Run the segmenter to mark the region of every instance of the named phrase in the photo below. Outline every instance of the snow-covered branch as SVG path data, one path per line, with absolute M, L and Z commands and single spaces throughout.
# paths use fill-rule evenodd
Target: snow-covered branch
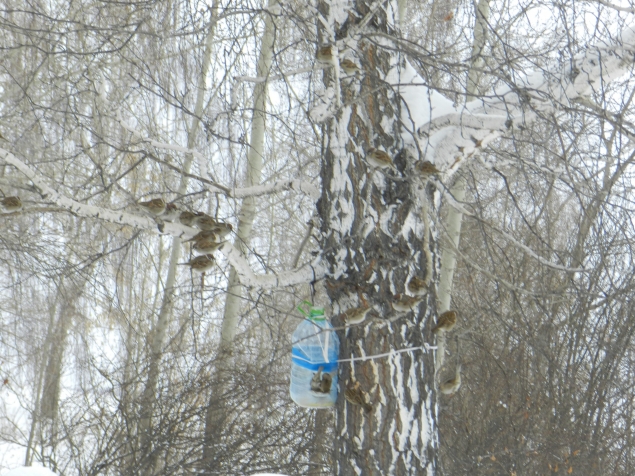
M 324 276 L 326 271 L 319 258 L 296 269 L 279 273 L 272 274 L 258 275 L 254 273 L 246 259 L 241 255 L 240 251 L 227 242 L 219 250 L 225 255 L 229 262 L 237 272 L 242 285 L 269 289 L 305 283 L 309 283 L 320 279 Z
M 68 210 L 76 215 L 89 218 L 95 218 L 113 223 L 121 224 L 151 231 L 157 231 L 157 223 L 153 218 L 119 211 L 110 210 L 100 207 L 84 204 L 71 199 L 61 194 L 48 185 L 32 168 L 6 150 L 0 148 L 0 158 L 17 168 L 30 180 L 39 191 L 43 198 L 52 201 L 62 208 Z M 199 230 L 179 224 L 166 222 L 162 232 L 174 236 L 192 236 Z
M 42 197 L 52 202 L 78 216 L 89 218 L 94 218 L 110 222 L 156 232 L 157 228 L 157 223 L 153 218 L 119 211 L 114 211 L 99 207 L 81 203 L 64 196 L 45 183 L 38 173 L 22 161 L 6 150 L 0 148 L 0 158 L 22 172 L 34 185 L 40 192 Z M 318 259 L 299 268 L 281 273 L 260 275 L 254 273 L 246 259 L 242 257 L 239 251 L 227 242 L 220 250 L 227 258 L 229 262 L 238 271 L 242 285 L 264 288 L 272 288 L 312 282 L 324 276 L 325 270 Z M 200 230 L 177 223 L 164 222 L 162 233 L 180 237 L 191 237 Z
M 629 26 L 609 41 L 598 44 L 575 56 L 570 64 L 563 69 L 559 64 L 541 71 L 534 71 L 514 79 L 514 84 L 500 88 L 490 97 L 471 101 L 460 107 L 455 107 L 453 103 L 438 92 L 430 89 L 408 63 L 392 70 L 385 80 L 395 85 L 405 104 L 402 120 L 407 124 L 412 124 L 417 132 L 410 142 L 425 153 L 427 159 L 435 163 L 442 171 L 455 170 L 457 164 L 477 153 L 513 125 L 534 120 L 537 111 L 547 112 L 556 110 L 562 105 L 569 106 L 575 101 L 601 89 L 606 84 L 624 75 L 635 63 L 635 29 Z

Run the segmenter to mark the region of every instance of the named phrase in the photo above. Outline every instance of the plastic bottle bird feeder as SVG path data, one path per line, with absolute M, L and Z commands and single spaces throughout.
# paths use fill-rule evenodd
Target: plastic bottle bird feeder
M 308 312 L 300 307 L 297 308 L 305 315 L 305 319 L 299 324 L 292 336 L 292 359 L 290 383 L 290 394 L 293 401 L 300 406 L 310 408 L 326 408 L 331 407 L 336 403 L 337 395 L 339 340 L 332 326 L 325 316 L 323 308 L 314 308 L 311 303 L 304 301 L 310 307 Z

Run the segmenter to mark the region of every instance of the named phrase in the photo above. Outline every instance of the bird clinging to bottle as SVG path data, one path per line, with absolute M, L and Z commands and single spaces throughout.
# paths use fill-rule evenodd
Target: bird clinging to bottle
M 437 175 L 441 172 L 436 168 L 436 166 L 429 161 L 418 160 L 414 165 L 414 171 L 418 174 L 423 177 L 428 177 L 433 175 Z
M 192 271 L 199 273 L 203 273 L 209 270 L 214 266 L 215 262 L 213 255 L 209 254 L 197 256 L 186 263 L 179 263 L 179 265 L 189 265 Z
M 3 213 L 11 213 L 16 212 L 22 209 L 22 203 L 19 197 L 15 196 L 8 196 L 10 197 L 5 197 L 0 200 L 0 205 L 2 209 Z
M 412 310 L 422 301 L 422 297 L 415 297 L 399 294 L 393 295 L 392 306 L 396 311 L 406 312 Z
M 324 63 L 332 63 L 334 58 L 333 51 L 333 45 L 329 45 L 318 48 L 316 55 L 317 60 Z
M 365 393 L 359 388 L 361 383 L 356 382 L 354 386 L 347 386 L 347 387 L 344 393 L 345 399 L 350 403 L 354 405 L 361 405 L 368 414 L 372 409 L 372 405 L 366 402 Z
M 374 148 L 370 148 L 367 152 L 365 157 L 367 162 L 372 166 L 378 168 L 391 168 L 396 170 L 391 157 L 385 151 Z
M 450 310 L 445 312 L 440 315 L 435 326 L 433 327 L 432 332 L 435 333 L 439 331 L 447 332 L 453 329 L 457 321 L 457 312 L 453 310 Z
M 413 276 L 409 281 L 407 285 L 407 289 L 412 295 L 416 296 L 420 296 L 424 295 L 427 291 L 428 287 L 426 281 L 416 276 Z
M 330 393 L 332 384 L 332 376 L 328 373 L 323 373 L 323 366 L 319 366 L 318 370 L 313 376 L 311 382 L 311 391 L 323 394 L 327 394 Z
M 350 75 L 355 74 L 360 71 L 360 69 L 352 60 L 348 59 L 344 59 L 340 61 L 340 65 L 342 69 L 345 73 Z
M 158 198 L 147 201 L 137 203 L 146 211 L 155 216 L 160 216 L 165 212 L 166 208 L 166 202 L 161 198 Z
M 373 309 L 368 306 L 361 306 L 349 309 L 340 314 L 340 317 L 344 322 L 347 326 L 352 325 L 356 325 L 361 323 L 365 320 L 367 315 Z
M 439 388 L 441 392 L 446 395 L 450 395 L 458 391 L 461 385 L 461 375 L 460 373 L 461 369 L 461 365 L 459 364 L 456 369 L 455 377 L 446 380 L 440 384 Z

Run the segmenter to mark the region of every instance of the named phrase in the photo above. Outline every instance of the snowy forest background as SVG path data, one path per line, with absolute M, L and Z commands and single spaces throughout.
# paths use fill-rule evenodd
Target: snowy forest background
M 597 474 L 632 475 L 635 471 L 634 355 L 635 234 L 633 190 L 635 11 L 633 0 L 479 2 L 447 0 L 270 1 L 27 1 L 0 2 L 0 135 L 0 191 L 22 198 L 22 211 L 0 214 L 0 470 L 39 463 L 62 475 L 131 474 L 248 474 L 267 471 L 289 474 Z M 415 350 L 373 360 L 340 364 L 341 385 L 359 380 L 374 408 L 370 414 L 340 398 L 334 410 L 299 409 L 289 399 L 290 335 L 303 316 L 295 308 L 305 299 L 325 307 L 337 326 L 339 313 L 366 301 L 376 310 L 372 321 L 339 332 L 343 360 L 408 348 Z M 191 228 L 167 221 L 162 228 L 134 203 L 156 197 L 231 222 L 236 232 L 216 256 L 218 266 L 201 278 L 178 264 L 189 260 Z M 395 313 L 389 301 L 416 274 L 430 285 L 424 301 L 407 314 Z M 355 75 L 316 60 L 317 47 L 336 43 L 340 59 L 351 59 L 361 68 Z M 430 331 L 440 311 L 458 310 L 457 329 L 438 340 Z M 387 150 L 397 169 L 372 171 L 364 158 L 370 147 Z M 440 395 L 436 387 L 461 364 L 463 384 L 453 396 Z M 432 160 L 440 171 L 437 177 L 413 177 L 415 160 Z

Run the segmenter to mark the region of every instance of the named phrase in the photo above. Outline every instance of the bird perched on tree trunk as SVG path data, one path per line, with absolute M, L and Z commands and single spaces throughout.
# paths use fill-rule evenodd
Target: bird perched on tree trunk
M 414 297 L 400 294 L 396 294 L 393 298 L 392 302 L 392 306 L 395 310 L 403 312 L 407 312 L 414 309 L 422 301 L 422 297 Z
M 361 383 L 356 382 L 354 386 L 347 386 L 344 395 L 346 400 L 350 403 L 354 405 L 361 405 L 368 414 L 372 409 L 372 405 L 366 402 L 365 393 L 359 388 Z
M 366 318 L 368 314 L 372 309 L 368 306 L 362 306 L 349 309 L 340 314 L 340 317 L 346 325 L 354 325 L 362 323 Z
M 8 196 L 10 197 L 5 197 L 0 201 L 0 205 L 2 209 L 3 213 L 11 213 L 16 212 L 22 209 L 22 203 L 19 197 L 15 196 Z
M 345 73 L 350 75 L 355 74 L 360 71 L 360 69 L 352 60 L 348 59 L 344 59 L 340 61 L 340 65 L 342 69 L 343 69 Z
M 455 394 L 453 393 L 457 392 L 461 385 L 461 375 L 460 373 L 461 369 L 461 365 L 459 364 L 456 369 L 455 377 L 447 380 L 440 384 L 439 388 L 442 393 L 448 395 Z
M 409 281 L 407 285 L 407 289 L 412 295 L 416 296 L 420 296 L 424 295 L 427 291 L 428 286 L 424 280 L 414 275 Z
M 316 55 L 317 60 L 324 63 L 332 63 L 334 59 L 333 49 L 333 45 L 329 45 L 318 48 Z
M 159 216 L 163 214 L 166 209 L 166 203 L 162 198 L 154 199 L 147 201 L 137 203 L 146 211 L 155 216 Z
M 428 161 L 418 160 L 414 165 L 414 169 L 416 173 L 423 177 L 428 177 L 432 175 L 438 175 L 440 172 L 435 165 Z
M 440 315 L 435 326 L 432 330 L 433 334 L 439 331 L 447 332 L 453 329 L 457 321 L 457 311 L 450 310 L 445 312 Z
M 209 270 L 214 266 L 215 262 L 213 255 L 208 254 L 195 257 L 186 263 L 179 263 L 179 265 L 189 265 L 193 272 L 203 273 Z
M 367 162 L 372 166 L 378 168 L 389 168 L 396 169 L 393 163 L 392 159 L 389 154 L 384 151 L 374 148 L 370 148 L 367 152 L 365 157 Z

